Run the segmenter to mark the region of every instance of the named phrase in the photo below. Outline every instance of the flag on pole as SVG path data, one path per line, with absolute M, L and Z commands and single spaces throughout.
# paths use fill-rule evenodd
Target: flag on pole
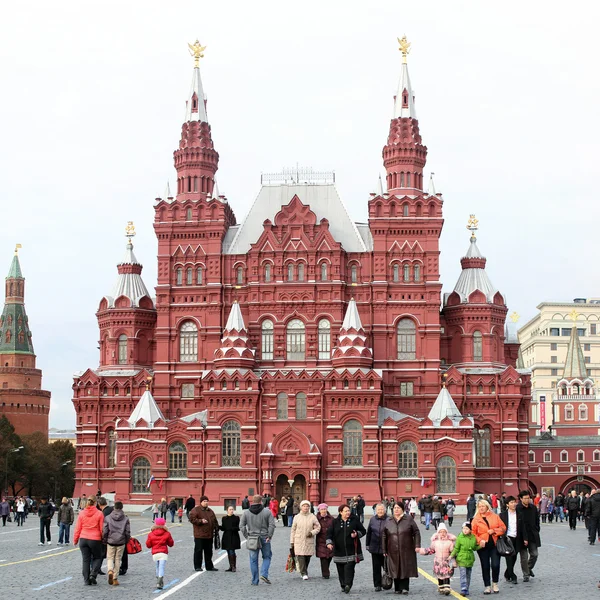
M 157 482 L 158 487 L 162 492 L 163 486 L 163 482 L 164 484 L 163 480 L 161 480 Z
M 154 481 L 155 481 L 155 476 L 153 475 L 151 475 L 147 485 L 148 490 L 149 489 Z
M 423 477 L 422 475 L 421 483 L 421 487 L 424 487 L 425 483 L 424 475 Z

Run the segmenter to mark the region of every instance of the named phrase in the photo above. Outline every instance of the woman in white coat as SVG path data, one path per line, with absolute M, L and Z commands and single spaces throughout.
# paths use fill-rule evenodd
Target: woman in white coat
M 311 556 L 315 553 L 315 539 L 321 528 L 316 516 L 310 512 L 311 503 L 307 500 L 303 500 L 300 504 L 300 511 L 294 518 L 291 531 L 290 542 L 297 560 L 298 569 L 303 579 L 307 581 L 308 577 L 307 572 Z

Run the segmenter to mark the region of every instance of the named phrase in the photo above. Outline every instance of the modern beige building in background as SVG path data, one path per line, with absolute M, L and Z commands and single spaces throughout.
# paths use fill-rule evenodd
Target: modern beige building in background
M 537 306 L 539 313 L 517 331 L 521 346 L 522 366 L 532 370 L 532 396 L 530 422 L 537 435 L 562 418 L 559 410 L 553 411 L 553 399 L 556 393 L 556 385 L 563 375 L 572 326 L 577 323 L 577 329 L 589 375 L 597 381 L 600 380 L 600 298 L 578 298 L 571 302 L 543 302 Z M 600 416 L 596 405 L 594 417 L 597 423 Z

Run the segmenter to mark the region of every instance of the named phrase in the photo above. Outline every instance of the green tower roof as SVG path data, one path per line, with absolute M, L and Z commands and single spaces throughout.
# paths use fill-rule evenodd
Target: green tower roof
M 17 278 L 22 279 L 23 277 L 19 260 L 17 252 L 15 252 L 9 271 L 7 278 Z

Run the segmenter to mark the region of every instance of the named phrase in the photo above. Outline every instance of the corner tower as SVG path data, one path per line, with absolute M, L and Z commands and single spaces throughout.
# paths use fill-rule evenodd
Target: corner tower
M 51 393 L 41 389 L 42 371 L 36 368 L 36 356 L 33 349 L 32 336 L 25 308 L 25 280 L 23 276 L 17 251 L 21 246 L 17 244 L 5 284 L 5 303 L 0 322 L 0 413 L 6 416 L 15 428 L 17 435 L 29 434 L 39 431 L 47 435 Z

